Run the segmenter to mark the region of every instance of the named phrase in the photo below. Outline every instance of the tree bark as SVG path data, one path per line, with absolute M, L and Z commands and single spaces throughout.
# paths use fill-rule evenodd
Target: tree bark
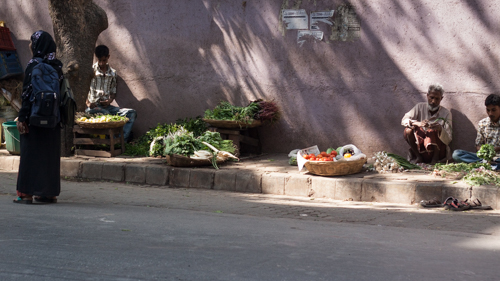
M 84 111 L 86 107 L 85 103 L 93 73 L 92 69 L 93 57 L 96 42 L 99 34 L 108 27 L 108 21 L 107 16 L 104 10 L 98 6 L 91 0 L 49 0 L 49 10 L 53 25 L 54 39 L 57 45 L 57 50 L 58 58 L 64 63 L 63 71 L 68 79 L 76 99 L 78 111 Z M 73 145 L 73 137 L 72 128 L 65 128 L 62 137 L 62 141 L 61 152 L 63 156 L 70 156 Z

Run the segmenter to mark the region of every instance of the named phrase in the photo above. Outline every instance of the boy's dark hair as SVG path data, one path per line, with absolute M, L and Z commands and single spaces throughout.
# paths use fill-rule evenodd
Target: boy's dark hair
M 95 54 L 97 58 L 100 58 L 109 56 L 109 48 L 107 46 L 103 45 L 100 45 L 95 48 Z
M 500 96 L 496 94 L 491 94 L 486 98 L 485 102 L 485 106 L 492 105 L 500 106 Z

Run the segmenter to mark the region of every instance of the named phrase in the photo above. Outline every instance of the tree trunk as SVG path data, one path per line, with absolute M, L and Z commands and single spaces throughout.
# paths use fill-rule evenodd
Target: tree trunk
M 86 107 L 85 103 L 93 73 L 92 69 L 93 57 L 96 42 L 99 34 L 108 27 L 108 21 L 105 11 L 90 0 L 49 0 L 49 9 L 53 24 L 54 38 L 57 45 L 57 52 L 58 58 L 62 61 L 64 66 L 63 71 L 68 79 L 76 99 L 78 111 L 84 111 Z M 62 143 L 61 150 L 62 156 L 70 156 L 73 145 L 73 137 L 72 128 L 65 128 L 62 137 Z

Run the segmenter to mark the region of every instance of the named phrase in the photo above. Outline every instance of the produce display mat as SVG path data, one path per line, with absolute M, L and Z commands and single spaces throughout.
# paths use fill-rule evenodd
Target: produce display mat
M 174 155 L 167 155 L 166 158 L 167 163 L 172 166 L 179 167 L 188 167 L 205 166 L 209 166 L 213 164 L 210 160 L 198 159 L 194 159 L 184 156 L 176 154 L 172 154 Z M 223 163 L 223 161 L 217 161 L 217 164 Z
M 209 124 L 214 127 L 220 128 L 237 129 L 241 129 L 252 128 L 257 127 L 262 125 L 262 121 L 258 120 L 254 120 L 250 123 L 241 122 L 239 121 L 223 120 L 203 119 L 203 121 Z
M 96 150 L 80 149 L 76 149 L 75 151 L 75 155 L 89 156 L 100 157 L 114 157 L 119 155 L 123 152 L 120 150 L 106 151 Z

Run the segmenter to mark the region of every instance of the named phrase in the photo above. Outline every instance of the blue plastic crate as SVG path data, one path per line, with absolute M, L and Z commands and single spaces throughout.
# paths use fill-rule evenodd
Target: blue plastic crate
M 0 79 L 6 78 L 11 76 L 23 74 L 23 69 L 19 60 L 18 55 L 16 51 L 0 51 Z

